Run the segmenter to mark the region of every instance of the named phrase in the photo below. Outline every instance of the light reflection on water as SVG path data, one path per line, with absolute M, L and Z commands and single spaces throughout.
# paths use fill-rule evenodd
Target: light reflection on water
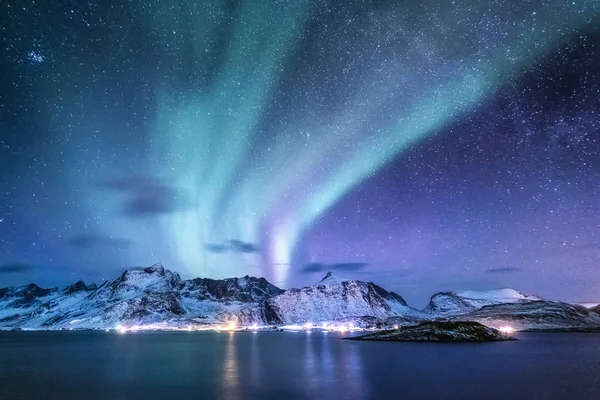
M 223 397 L 229 399 L 237 399 L 242 398 L 241 388 L 239 384 L 240 380 L 240 375 L 238 363 L 236 343 L 235 332 L 227 332 L 227 339 L 222 372 L 221 371 Z
M 250 361 L 249 365 L 252 384 L 259 387 L 263 384 L 262 375 L 260 355 L 259 349 L 258 338 L 259 332 L 252 332 L 251 335 L 252 340 L 252 344 L 250 347 Z
M 363 378 L 360 354 L 356 349 L 359 344 L 340 340 L 342 336 L 336 333 L 308 332 L 282 333 L 231 332 L 219 334 L 224 342 L 223 359 L 220 373 L 221 383 L 220 397 L 224 399 L 237 399 L 249 397 L 248 389 L 260 391 L 268 387 L 273 394 L 286 392 L 300 394 L 308 392 L 325 396 L 331 392 L 332 386 L 338 386 L 336 394 L 347 398 L 363 398 L 366 392 Z M 292 372 L 283 374 L 287 370 Z M 340 386 L 339 382 L 346 382 Z
M 348 384 L 347 386 L 349 398 L 367 398 L 368 385 L 364 379 L 364 368 L 360 352 L 358 350 L 362 343 L 355 342 L 351 342 L 344 355 L 348 358 L 343 363 L 347 366 L 352 366 L 346 370 Z
M 281 399 L 385 399 L 389 398 L 418 399 L 507 399 L 595 399 L 600 389 L 600 335 L 558 334 L 524 334 L 518 342 L 479 344 L 438 344 L 359 342 L 340 340 L 343 335 L 331 332 L 263 333 L 233 333 L 199 332 L 118 334 L 91 332 L 0 332 L 0 398 L 84 398 L 89 399 L 126 398 Z
M 317 374 L 316 358 L 314 348 L 315 344 L 315 340 L 311 336 L 311 331 L 298 333 L 305 336 L 304 345 L 304 357 L 301 357 L 300 360 L 304 360 L 304 379 L 307 384 L 308 388 L 313 392 L 318 389 L 318 382 L 319 380 Z M 323 354 L 323 360 L 327 357 Z

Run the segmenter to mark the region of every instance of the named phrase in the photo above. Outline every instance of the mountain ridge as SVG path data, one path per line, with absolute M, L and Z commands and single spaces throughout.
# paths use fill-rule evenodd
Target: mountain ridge
M 97 285 L 78 281 L 63 288 L 42 288 L 33 283 L 21 286 L 0 289 L 0 329 L 113 329 L 119 326 L 134 326 L 168 328 L 269 325 L 328 323 L 339 321 L 364 327 L 378 327 L 399 324 L 414 324 L 422 321 L 438 319 L 472 320 L 494 327 L 509 323 L 523 329 L 600 326 L 600 314 L 582 307 L 559 302 L 553 302 L 511 289 L 500 289 L 489 291 L 442 292 L 434 294 L 424 311 L 409 306 L 402 296 L 373 283 L 339 277 L 329 272 L 316 284 L 299 288 L 281 289 L 262 278 L 247 276 L 223 279 L 197 278 L 184 280 L 176 273 L 165 268 L 159 263 L 149 267 L 126 270 L 114 280 Z
M 428 305 L 423 312 L 440 316 L 449 316 L 469 313 L 488 305 L 512 303 L 521 303 L 529 301 L 545 300 L 540 297 L 523 293 L 509 288 L 503 289 L 496 289 L 484 291 L 473 291 L 441 292 L 437 293 L 432 296 Z

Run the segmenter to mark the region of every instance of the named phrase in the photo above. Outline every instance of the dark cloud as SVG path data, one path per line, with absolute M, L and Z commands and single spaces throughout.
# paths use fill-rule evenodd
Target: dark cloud
M 321 263 L 311 263 L 306 265 L 302 268 L 301 273 L 310 273 L 327 271 L 327 264 Z
M 503 267 L 499 268 L 491 268 L 487 270 L 486 269 L 486 273 L 517 273 L 522 271 L 522 269 L 521 268 L 511 267 Z
M 184 197 L 177 188 L 167 185 L 155 179 L 141 176 L 122 178 L 106 181 L 104 182 L 104 186 L 110 189 L 120 192 L 126 196 L 122 210 L 125 215 L 133 217 L 140 217 L 158 214 L 171 214 L 191 206 L 192 204 L 184 199 Z
M 248 242 L 244 242 L 240 240 L 229 240 L 229 243 L 231 251 L 235 252 L 244 253 L 254 253 L 259 252 L 260 248 L 254 244 Z
M 341 263 L 328 264 L 315 262 L 306 265 L 302 268 L 300 272 L 303 273 L 326 272 L 327 271 L 359 271 L 365 268 L 369 264 L 363 262 Z
M 110 237 L 110 236 L 99 233 L 86 233 L 77 235 L 71 237 L 68 241 L 73 247 L 85 249 L 95 248 L 99 247 L 110 248 L 126 248 L 130 243 L 128 240 Z
M 227 252 L 229 251 L 229 247 L 225 245 L 221 244 L 208 244 L 204 246 L 208 251 L 216 253 L 222 253 Z
M 223 253 L 227 252 L 240 253 L 256 253 L 260 251 L 260 248 L 255 244 L 235 239 L 231 239 L 226 241 L 222 243 L 211 243 L 204 246 L 209 251 L 216 253 Z
M 17 262 L 13 262 L 15 263 L 8 263 L 1 265 L 0 266 L 0 274 L 10 274 L 23 273 L 28 272 L 34 269 L 34 266 L 29 264 Z

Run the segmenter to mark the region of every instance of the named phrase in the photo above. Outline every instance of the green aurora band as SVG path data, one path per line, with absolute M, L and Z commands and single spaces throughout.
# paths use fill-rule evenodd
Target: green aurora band
M 193 87 L 183 93 L 161 83 L 154 142 L 158 176 L 179 188 L 193 206 L 163 217 L 174 257 L 195 276 L 231 276 L 241 262 L 282 286 L 288 280 L 295 253 L 304 233 L 326 212 L 351 190 L 407 149 L 480 105 L 504 84 L 515 78 L 579 30 L 592 27 L 597 21 L 598 1 L 576 2 L 550 1 L 545 8 L 530 4 L 510 8 L 505 4 L 468 1 L 456 9 L 433 2 L 416 6 L 394 25 L 384 27 L 406 39 L 403 43 L 370 43 L 366 37 L 355 45 L 375 55 L 360 68 L 364 85 L 347 96 L 342 106 L 324 122 L 307 106 L 301 118 L 295 117 L 285 130 L 273 132 L 266 142 L 256 134 L 285 71 L 297 67 L 293 56 L 308 22 L 324 10 L 305 1 L 277 2 L 275 13 L 273 3 L 266 1 L 244 1 L 237 15 L 224 59 L 212 85 L 200 89 Z M 200 13 L 185 26 L 199 69 L 207 63 L 206 43 L 218 37 L 226 14 L 226 4 L 214 3 L 209 13 Z M 233 239 L 258 244 L 260 252 L 210 252 L 205 246 Z M 461 16 L 484 20 L 481 32 L 470 33 Z M 173 4 L 166 4 L 156 18 L 173 18 Z M 434 27 L 422 21 L 440 21 Z M 461 38 L 449 43 L 448 37 Z M 394 46 L 402 51 L 390 51 Z

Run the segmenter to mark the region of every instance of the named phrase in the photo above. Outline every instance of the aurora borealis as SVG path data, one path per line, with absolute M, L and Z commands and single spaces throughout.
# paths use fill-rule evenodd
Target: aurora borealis
M 409 298 L 422 299 L 436 290 L 508 287 L 572 301 L 599 300 L 600 225 L 598 187 L 600 175 L 600 48 L 600 4 L 596 1 L 422 1 L 205 1 L 59 2 L 26 5 L 10 0 L 3 5 L 0 169 L 3 183 L 0 192 L 0 279 L 11 284 L 34 280 L 51 284 L 79 279 L 100 281 L 128 267 L 158 262 L 186 276 L 220 277 L 260 275 L 283 287 L 314 282 L 328 270 L 379 282 Z

